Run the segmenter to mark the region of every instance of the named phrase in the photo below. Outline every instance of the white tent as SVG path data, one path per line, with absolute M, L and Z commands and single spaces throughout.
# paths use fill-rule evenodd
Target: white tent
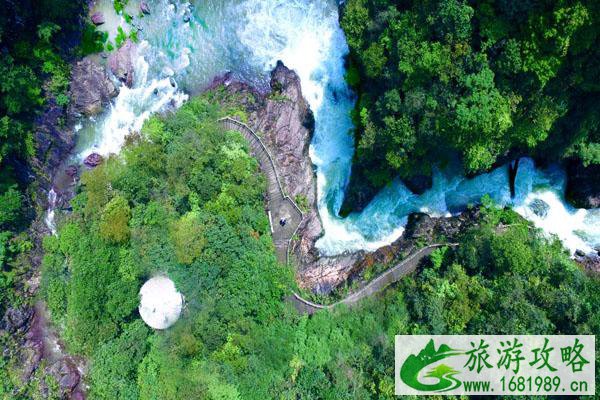
M 139 313 L 146 324 L 155 329 L 166 329 L 173 325 L 179 318 L 183 305 L 183 296 L 177 290 L 173 282 L 169 278 L 162 276 L 157 276 L 147 281 L 140 290 L 140 300 Z

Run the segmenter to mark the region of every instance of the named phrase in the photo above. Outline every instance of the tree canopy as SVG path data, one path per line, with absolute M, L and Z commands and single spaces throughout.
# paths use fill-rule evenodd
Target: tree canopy
M 457 250 L 440 248 L 412 275 L 352 309 L 342 307 L 308 316 L 299 314 L 286 300 L 295 286 L 291 267 L 277 264 L 263 203 L 264 180 L 240 133 L 223 131 L 215 121 L 222 115 L 234 112 L 216 104 L 210 94 L 192 100 L 173 115 L 153 117 L 142 130 L 151 133 L 128 144 L 123 153 L 84 175 L 80 191 L 73 201 L 73 211 L 60 226 L 58 238 L 47 238 L 42 289 L 54 319 L 62 327 L 70 350 L 90 357 L 90 396 L 100 399 L 266 399 L 271 398 L 394 399 L 394 335 L 430 333 L 592 333 L 600 328 L 598 304 L 599 279 L 586 276 L 557 242 L 547 240 L 513 212 L 486 208 L 478 226 L 465 233 Z M 178 323 L 159 334 L 144 326 L 136 310 L 139 288 L 147 278 L 159 272 L 169 275 L 188 303 Z M 103 227 L 109 221 L 116 221 L 107 234 Z M 497 231 L 499 222 L 508 228 Z
M 556 160 L 566 157 L 580 158 L 587 164 L 598 163 L 599 115 L 595 105 L 599 95 L 596 74 L 600 67 L 598 63 L 600 6 L 594 1 L 562 1 L 547 0 L 525 1 L 500 1 L 432 0 L 426 1 L 348 0 L 341 20 L 350 48 L 348 81 L 357 91 L 358 99 L 354 113 L 356 151 L 349 197 L 363 185 L 377 189 L 395 177 L 410 178 L 416 175 L 429 175 L 433 166 L 440 166 L 456 157 L 460 158 L 467 174 L 488 170 L 498 160 L 510 154 L 538 156 L 546 160 Z

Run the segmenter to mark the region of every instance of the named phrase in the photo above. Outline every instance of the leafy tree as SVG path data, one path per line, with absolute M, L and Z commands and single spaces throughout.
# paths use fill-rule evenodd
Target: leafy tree
M 13 185 L 7 190 L 4 193 L 0 194 L 0 227 L 7 226 L 16 223 L 21 213 L 22 205 L 23 207 L 22 197 L 16 186 Z
M 186 214 L 173 224 L 171 230 L 171 234 L 174 245 L 176 257 L 183 264 L 191 264 L 196 258 L 200 256 L 206 244 L 206 239 L 204 238 L 202 222 L 199 217 L 198 212 L 193 211 Z
M 147 351 L 148 345 L 147 338 L 149 334 L 149 330 L 142 321 L 138 320 L 126 326 L 122 334 L 117 338 L 103 344 L 94 355 L 90 373 L 91 393 L 95 398 L 104 399 L 139 399 L 139 390 L 137 386 L 137 378 L 138 366 Z
M 353 115 L 355 126 L 355 160 L 343 212 L 364 204 L 382 187 L 397 176 L 407 180 L 419 175 L 431 175 L 433 165 L 443 165 L 459 157 L 467 173 L 474 174 L 489 170 L 500 157 L 528 154 L 552 161 L 568 157 L 578 158 L 587 164 L 597 162 L 596 146 L 600 139 L 598 111 L 594 108 L 598 95 L 597 77 L 589 72 L 598 70 L 597 45 L 600 39 L 600 31 L 595 23 L 600 17 L 599 5 L 592 1 L 559 2 L 536 1 L 521 2 L 489 0 L 478 2 L 459 0 L 410 1 L 350 0 L 345 4 L 341 21 L 350 48 L 348 76 L 359 97 Z
M 117 195 L 107 203 L 100 217 L 99 227 L 100 235 L 105 239 L 111 242 L 118 243 L 128 240 L 130 233 L 128 224 L 131 216 L 131 211 L 128 203 L 126 199 L 118 195 Z

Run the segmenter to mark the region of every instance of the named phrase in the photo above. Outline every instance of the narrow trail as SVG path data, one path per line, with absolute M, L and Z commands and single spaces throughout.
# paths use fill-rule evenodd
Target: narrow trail
M 223 127 L 228 130 L 238 131 L 245 137 L 249 144 L 253 155 L 259 163 L 260 167 L 267 179 L 267 209 L 273 241 L 276 249 L 277 259 L 284 264 L 289 264 L 289 250 L 291 241 L 303 219 L 303 213 L 295 203 L 285 192 L 281 184 L 276 165 L 271 155 L 259 136 L 249 127 L 245 124 L 229 117 L 226 117 L 219 120 Z M 285 224 L 281 225 L 280 221 L 285 221 Z
M 273 239 L 278 259 L 281 263 L 288 264 L 290 243 L 303 219 L 303 213 L 295 203 L 285 192 L 281 184 L 276 165 L 266 146 L 255 132 L 245 124 L 229 117 L 218 120 L 225 129 L 237 131 L 241 133 L 249 143 L 252 155 L 258 160 L 260 168 L 267 178 L 267 210 Z M 300 312 L 311 314 L 317 311 L 325 309 L 331 309 L 340 304 L 353 305 L 362 299 L 373 295 L 381 291 L 404 276 L 414 271 L 422 259 L 428 256 L 437 248 L 445 246 L 455 246 L 459 244 L 454 243 L 450 244 L 434 244 L 421 248 L 358 290 L 338 302 L 328 305 L 318 304 L 305 299 L 295 292 L 289 299 Z M 284 225 L 280 224 L 281 219 L 286 221 Z
M 433 244 L 422 248 L 412 254 L 393 267 L 384 272 L 360 289 L 350 294 L 343 299 L 335 303 L 328 305 L 318 304 L 305 299 L 296 293 L 290 299 L 299 311 L 305 313 L 312 314 L 320 310 L 331 309 L 338 305 L 343 304 L 350 306 L 355 304 L 362 299 L 373 295 L 381 291 L 404 276 L 414 271 L 422 259 L 428 256 L 437 248 L 448 246 L 453 247 L 459 245 L 456 243 L 448 244 Z

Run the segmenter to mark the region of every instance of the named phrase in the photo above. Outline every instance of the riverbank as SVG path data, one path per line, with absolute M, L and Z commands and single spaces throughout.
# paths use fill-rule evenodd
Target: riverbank
M 315 176 L 308 149 L 312 138 L 313 121 L 311 112 L 303 98 L 300 83 L 297 75 L 279 62 L 271 74 L 271 93 L 262 93 L 248 85 L 225 76 L 215 80 L 210 89 L 223 98 L 223 103 L 240 105 L 247 113 L 244 117 L 245 122 L 261 135 L 274 158 L 285 190 L 296 202 L 304 208 L 305 218 L 291 247 L 292 263 L 295 267 L 296 280 L 300 288 L 322 295 L 326 295 L 343 287 L 350 287 L 353 281 L 370 272 L 374 265 L 388 265 L 414 250 L 416 243 L 426 244 L 433 243 L 440 237 L 453 241 L 462 233 L 479 222 L 477 208 L 468 208 L 452 217 L 432 217 L 422 213 L 413 213 L 408 216 L 404 232 L 390 244 L 371 251 L 353 251 L 334 256 L 328 256 L 321 253 L 315 244 L 324 233 L 317 208 Z M 590 271 L 598 262 L 597 255 L 590 253 L 578 253 L 576 259 Z M 523 184 L 521 179 L 516 182 L 521 190 Z M 524 161 L 524 169 L 530 165 Z M 507 183 L 506 192 L 510 191 Z

